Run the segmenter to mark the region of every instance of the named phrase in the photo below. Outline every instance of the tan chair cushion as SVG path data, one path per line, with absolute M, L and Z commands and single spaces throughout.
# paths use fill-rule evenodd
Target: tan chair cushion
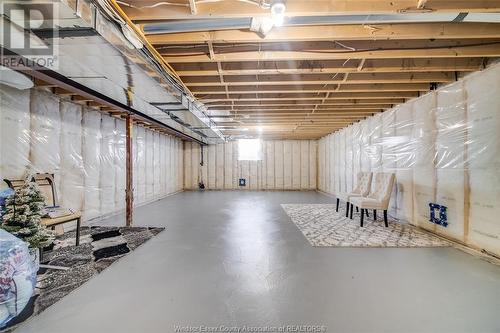
M 356 206 L 357 206 L 364 209 L 387 209 L 387 207 L 384 207 L 381 202 L 375 199 L 368 198 L 364 197 L 354 197 L 356 198 L 352 198 L 350 202 Z
M 367 197 L 359 198 L 354 198 L 349 201 L 360 208 L 373 209 L 380 209 L 387 210 L 392 192 L 393 187 L 395 179 L 395 175 L 392 173 L 376 173 L 374 177 L 375 178 L 373 190 L 371 192 Z
M 360 197 L 367 196 L 370 190 L 372 178 L 372 172 L 359 172 L 357 175 L 357 184 L 354 190 L 350 193 L 346 192 L 341 192 L 335 195 L 337 198 L 344 201 L 349 202 L 351 197 Z

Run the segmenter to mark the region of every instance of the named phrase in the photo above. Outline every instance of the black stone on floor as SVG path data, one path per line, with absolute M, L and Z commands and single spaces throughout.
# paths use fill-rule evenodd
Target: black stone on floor
M 121 235 L 120 231 L 118 230 L 112 230 L 110 231 L 103 232 L 96 234 L 92 234 L 91 236 L 94 242 L 102 239 L 116 237 Z
M 114 246 L 104 248 L 94 251 L 93 254 L 96 262 L 103 258 L 107 258 L 125 254 L 129 252 L 130 252 L 130 250 L 127 246 L 127 244 L 123 243 L 125 244 L 121 244 Z

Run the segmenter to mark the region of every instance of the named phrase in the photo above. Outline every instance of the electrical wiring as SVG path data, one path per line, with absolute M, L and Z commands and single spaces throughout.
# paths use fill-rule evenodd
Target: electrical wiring
M 163 1 L 152 4 L 153 5 L 138 6 L 122 1 L 117 0 L 116 2 L 124 6 L 136 9 L 150 9 L 155 8 L 161 6 L 176 6 L 185 7 L 189 8 L 189 4 L 176 3 Z M 242 0 L 232 0 L 235 1 L 242 2 L 252 4 L 258 6 L 263 9 L 270 9 L 272 5 L 264 1 Z M 197 3 L 195 4 L 214 3 L 224 1 L 229 1 L 227 0 L 200 0 L 195 2 Z
M 174 3 L 168 2 L 160 2 L 150 5 L 140 6 L 140 7 L 121 1 L 115 1 L 120 4 L 131 8 L 140 9 L 144 9 L 155 8 L 159 6 L 176 6 L 189 7 L 189 4 Z
M 244 0 L 233 0 L 235 1 L 247 3 L 251 4 L 256 5 L 263 9 L 269 9 L 271 8 L 271 4 L 266 2 L 267 1 L 262 1 Z M 229 1 L 227 0 L 200 0 L 195 2 L 197 3 L 195 4 L 212 3 L 224 1 Z
M 334 41 L 334 45 L 335 44 L 344 48 L 352 51 L 356 51 L 356 49 L 352 47 L 347 46 L 337 41 Z
M 478 43 L 463 45 L 437 46 L 418 47 L 406 48 L 371 48 L 347 50 L 301 50 L 301 52 L 312 53 L 342 53 L 344 54 L 364 52 L 385 51 L 394 51 L 417 50 L 427 50 L 431 49 L 435 50 L 444 49 L 451 49 L 472 47 L 485 46 L 496 45 L 500 44 L 500 41 L 494 41 L 496 42 Z
M 471 47 L 487 46 L 492 45 L 496 45 L 500 44 L 500 41 L 492 41 L 494 42 L 479 43 L 460 45 L 438 46 L 413 47 L 409 48 L 368 48 L 358 49 L 339 43 L 339 46 L 343 47 L 346 50 L 310 50 L 306 49 L 294 50 L 282 50 L 285 51 L 296 51 L 310 53 L 339 53 L 346 54 L 363 52 L 384 51 L 394 51 L 417 50 L 427 50 L 432 49 L 436 50 L 443 49 L 455 49 Z M 228 53 L 233 53 L 230 51 L 221 50 L 219 53 L 227 54 Z M 254 52 L 258 51 L 261 52 L 261 50 L 250 50 L 248 51 L 240 51 L 243 52 Z

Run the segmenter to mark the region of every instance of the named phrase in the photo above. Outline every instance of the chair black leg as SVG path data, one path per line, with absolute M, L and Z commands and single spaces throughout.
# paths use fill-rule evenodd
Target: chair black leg
M 338 197 L 336 200 L 336 212 L 338 212 L 339 206 L 339 201 L 340 201 Z
M 358 214 L 359 211 L 359 207 L 356 207 L 356 211 Z
M 354 206 L 351 202 L 350 213 L 350 218 L 352 221 L 353 217 L 353 210 Z
M 387 211 L 388 210 L 384 210 L 384 219 L 385 227 L 388 227 Z
M 350 204 L 348 201 L 346 204 L 346 218 L 349 217 Z
M 362 208 L 361 210 L 360 221 L 360 226 L 363 227 L 364 217 L 365 209 Z
M 365 213 L 368 218 L 369 216 L 369 214 L 368 209 L 365 209 Z
M 373 220 L 376 221 L 377 220 L 376 209 L 373 210 L 373 216 L 374 214 Z

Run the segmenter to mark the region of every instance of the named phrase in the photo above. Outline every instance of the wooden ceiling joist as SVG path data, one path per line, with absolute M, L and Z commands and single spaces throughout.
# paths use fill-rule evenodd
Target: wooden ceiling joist
M 483 65 L 483 58 L 430 58 L 428 59 L 353 59 L 326 60 L 278 61 L 254 62 L 229 62 L 221 64 L 221 72 L 224 76 L 237 75 L 245 75 L 288 74 L 290 75 L 323 73 L 327 74 L 346 73 L 372 73 L 435 72 L 464 72 L 475 71 L 481 69 Z M 188 76 L 214 76 L 219 74 L 217 67 L 214 63 L 206 62 L 198 63 L 173 63 L 171 64 L 179 75 L 184 79 Z M 362 61 L 364 65 L 359 69 Z
M 314 110 L 315 108 L 318 110 L 326 109 L 347 110 L 358 110 L 375 109 L 379 109 L 390 108 L 393 104 L 367 105 L 325 105 L 323 104 L 319 105 L 315 105 L 297 106 L 271 107 L 267 108 L 257 107 L 249 108 L 251 107 L 241 107 L 229 109 L 224 109 L 218 108 L 210 109 L 211 112 L 224 112 L 228 111 L 239 112 L 268 112 L 285 110 L 288 111 L 293 111 Z
M 408 91 L 412 92 L 417 91 L 425 91 L 429 90 L 429 84 L 425 83 L 410 83 L 388 84 L 375 83 L 373 84 L 343 84 L 339 86 L 338 84 L 326 85 L 306 85 L 302 86 L 298 85 L 291 85 L 273 86 L 269 85 L 259 86 L 232 86 L 228 87 L 230 95 L 238 93 L 294 93 L 307 93 L 330 92 L 395 92 Z M 194 95 L 212 94 L 222 94 L 226 95 L 226 90 L 222 87 L 204 87 L 192 87 L 191 90 Z
M 260 85 L 286 85 L 309 84 L 325 84 L 340 83 L 344 82 L 350 84 L 383 83 L 421 83 L 436 82 L 440 83 L 453 81 L 456 77 L 451 73 L 430 72 L 430 73 L 421 72 L 419 73 L 355 73 L 348 75 L 348 73 L 337 75 L 326 74 L 278 75 L 253 75 L 231 76 L 226 77 L 221 83 L 218 76 L 201 76 L 197 77 L 193 76 L 182 78 L 184 82 L 188 87 L 208 86 L 246 86 L 257 83 Z
M 473 57 L 494 57 L 500 54 L 500 41 L 496 41 L 489 43 L 470 44 L 459 46 L 436 46 L 430 43 L 426 46 L 421 46 L 414 48 L 410 45 L 406 47 L 400 47 L 396 49 L 392 49 L 387 47 L 379 47 L 372 49 L 366 49 L 362 47 L 352 47 L 356 50 L 349 51 L 345 50 L 336 50 L 325 51 L 321 50 L 301 51 L 244 51 L 236 52 L 226 51 L 223 53 L 215 53 L 212 59 L 209 54 L 163 54 L 164 61 L 177 63 L 184 62 L 218 62 L 259 61 L 293 61 L 310 59 L 313 60 L 322 60 L 343 59 L 347 58 L 356 59 L 426 58 Z
M 298 100 L 322 100 L 326 98 L 326 93 L 305 93 L 301 94 L 285 93 L 277 94 L 273 93 L 261 94 L 232 94 L 227 98 L 223 98 L 219 95 L 208 95 L 198 98 L 204 102 L 227 101 L 227 100 L 234 101 L 251 101 L 258 100 L 262 101 L 277 100 L 287 100 L 291 99 Z M 375 92 L 353 93 L 342 93 L 336 92 L 331 94 L 327 100 L 361 99 L 375 99 L 398 98 L 414 98 L 419 96 L 418 92 L 405 91 L 403 92 Z
M 252 114 L 250 118 L 245 118 L 246 114 L 239 113 L 232 115 L 233 119 L 237 119 L 245 121 L 249 119 L 263 119 L 267 118 L 286 119 L 297 117 L 301 117 L 308 116 L 315 118 L 340 118 L 344 119 L 353 118 L 357 118 L 371 115 L 380 111 L 379 109 L 378 111 L 366 112 L 358 112 L 354 113 L 348 112 L 329 112 L 313 113 L 309 112 L 305 113 L 261 113 L 254 115 Z
M 212 112 L 217 111 L 232 111 L 237 112 L 235 111 L 248 112 L 259 112 L 257 111 L 267 112 L 285 110 L 289 111 L 312 110 L 314 109 L 314 106 L 291 106 L 289 107 L 285 107 L 263 108 L 256 108 L 236 107 L 232 109 L 227 110 L 219 109 L 211 109 Z M 342 110 L 362 110 L 381 109 L 391 107 L 390 103 L 389 105 L 344 105 L 340 106 L 332 105 L 323 105 L 317 106 L 318 110 L 324 109 L 325 110 L 329 109 Z
M 77 95 L 77 93 L 67 90 L 64 89 L 57 86 L 57 87 L 52 88 L 53 93 L 58 95 L 61 96 L 70 96 Z
M 304 100 L 266 100 L 260 101 L 226 101 L 205 103 L 205 106 L 209 109 L 230 109 L 234 107 L 244 107 L 248 109 L 257 108 L 272 108 L 278 106 L 304 106 L 308 105 L 313 106 L 318 103 L 314 101 Z M 378 105 L 382 104 L 389 105 L 404 103 L 406 99 L 398 98 L 389 98 L 385 99 L 353 99 L 341 100 L 325 101 L 323 105 L 336 105 L 340 106 L 349 105 Z

